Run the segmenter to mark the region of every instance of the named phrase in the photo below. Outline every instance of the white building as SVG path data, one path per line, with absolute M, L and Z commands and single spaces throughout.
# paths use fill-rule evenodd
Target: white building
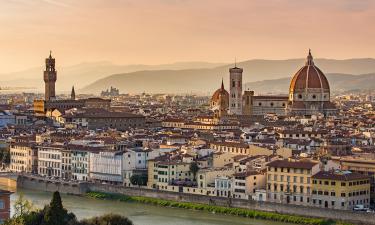
M 38 146 L 38 171 L 39 175 L 51 177 L 61 177 L 62 163 L 62 154 L 63 146 L 55 146 L 49 145 L 51 146 Z
M 95 153 L 91 152 L 90 155 L 90 165 L 89 163 L 90 179 L 92 180 L 108 182 L 113 183 L 123 183 L 122 173 L 123 159 L 123 154 L 122 150 L 117 152 L 103 152 Z

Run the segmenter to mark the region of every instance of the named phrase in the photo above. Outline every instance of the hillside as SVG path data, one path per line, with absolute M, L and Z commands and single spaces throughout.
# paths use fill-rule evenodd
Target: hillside
M 326 74 L 327 79 L 329 80 L 331 91 L 335 92 L 339 92 L 357 89 L 367 90 L 371 89 L 375 89 L 374 85 L 375 81 L 375 73 L 360 75 L 353 75 L 333 73 L 331 74 Z M 282 78 L 278 79 L 253 82 L 249 82 L 245 84 L 245 89 L 254 90 L 256 94 L 273 94 L 278 93 L 287 94 L 289 89 L 290 81 L 291 77 Z
M 228 68 L 234 65 L 227 65 L 214 68 L 204 69 L 168 70 L 158 70 L 140 71 L 128 73 L 123 73 L 111 75 L 98 80 L 78 91 L 86 93 L 97 93 L 111 86 L 116 86 L 123 93 L 139 93 L 144 91 L 154 93 L 196 93 L 209 94 L 220 86 L 221 78 L 224 78 L 225 84 L 228 85 Z M 239 63 L 238 66 L 244 68 L 243 83 L 254 82 L 249 84 L 251 88 L 255 89 L 259 92 L 265 93 L 269 90 L 275 90 L 272 92 L 287 92 L 290 78 L 304 63 L 304 59 L 291 59 L 289 60 L 251 60 Z M 351 77 L 351 84 L 356 84 L 358 88 L 367 88 L 369 83 L 373 78 L 370 73 L 375 72 L 375 59 L 354 59 L 344 60 L 316 59 L 315 62 L 326 74 L 335 73 L 333 77 L 339 76 L 330 83 L 340 82 L 337 86 L 337 90 L 342 89 L 346 90 L 352 87 L 339 80 Z M 357 77 L 358 74 L 370 74 Z M 332 84 L 334 89 L 336 89 L 336 84 Z
M 71 66 L 60 67 L 58 63 L 58 58 L 56 68 L 58 76 L 56 86 L 58 92 L 67 91 L 71 90 L 72 85 L 79 89 L 97 80 L 105 77 L 110 74 L 121 73 L 126 73 L 143 70 L 159 70 L 161 69 L 174 70 L 201 68 L 213 68 L 224 64 L 221 63 L 193 62 L 180 62 L 168 64 L 154 65 L 118 65 L 103 61 L 104 62 L 97 62 L 83 63 Z M 22 71 L 10 73 L 0 74 L 0 86 L 22 87 L 33 87 L 38 90 L 43 90 L 44 86 L 43 79 L 43 72 L 44 68 L 42 65 L 39 67 L 33 68 Z

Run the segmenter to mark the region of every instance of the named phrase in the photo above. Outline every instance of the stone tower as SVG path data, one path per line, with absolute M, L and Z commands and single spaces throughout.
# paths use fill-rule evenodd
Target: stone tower
M 253 103 L 254 91 L 250 91 L 248 90 L 244 92 L 243 97 L 243 115 L 252 115 L 253 113 Z
M 51 55 L 51 51 L 49 57 L 45 59 L 46 67 L 44 72 L 45 92 L 45 100 L 48 101 L 55 99 L 55 85 L 57 78 L 57 74 L 55 68 L 55 60 Z
M 71 95 L 71 100 L 75 100 L 76 98 L 74 86 L 72 86 Z
M 229 113 L 233 115 L 241 115 L 242 113 L 242 78 L 243 68 L 238 68 L 235 64 L 235 67 L 229 69 L 230 75 L 230 88 L 229 109 Z

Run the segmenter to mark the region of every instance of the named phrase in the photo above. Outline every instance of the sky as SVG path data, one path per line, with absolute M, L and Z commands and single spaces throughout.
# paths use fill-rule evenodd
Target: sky
M 306 56 L 308 48 L 312 49 L 315 57 L 339 59 L 375 57 L 375 0 L 0 0 L 0 73 L 18 71 L 42 65 L 51 50 L 60 65 L 72 65 L 84 62 L 109 61 L 118 64 L 160 64 L 186 61 L 233 62 L 235 57 L 239 61 L 253 59 L 276 59 L 301 58 Z

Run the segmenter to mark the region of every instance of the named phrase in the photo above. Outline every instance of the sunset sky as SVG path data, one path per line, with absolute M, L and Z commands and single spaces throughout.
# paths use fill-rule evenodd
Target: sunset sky
M 338 59 L 364 57 L 375 57 L 375 0 L 247 0 L 38 0 L 0 0 L 0 73 L 21 70 L 42 65 L 51 48 L 60 65 L 71 65 L 80 63 L 104 60 L 119 64 L 157 64 L 187 61 L 232 62 L 236 56 L 239 61 L 257 58 L 274 59 L 297 58 L 305 57 L 308 48 L 312 48 L 315 57 L 333 58 Z

